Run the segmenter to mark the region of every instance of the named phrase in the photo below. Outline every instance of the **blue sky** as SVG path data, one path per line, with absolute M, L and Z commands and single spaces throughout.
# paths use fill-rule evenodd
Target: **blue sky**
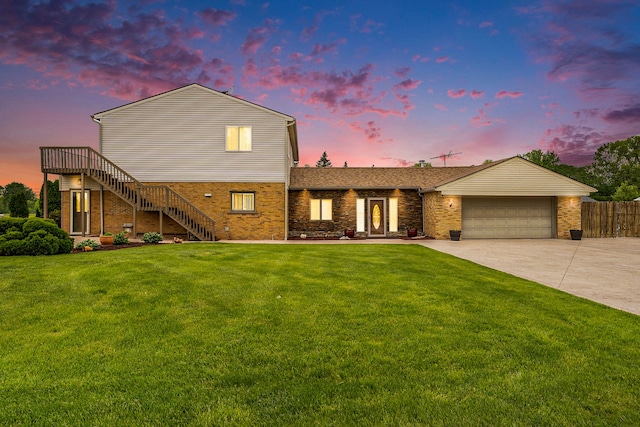
M 585 165 L 600 145 L 640 133 L 640 8 L 637 1 L 622 0 L 402 2 L 198 1 L 0 0 L 0 185 L 16 180 L 39 189 L 40 182 L 38 145 L 98 145 L 98 127 L 88 118 L 91 114 L 194 82 L 219 90 L 234 89 L 234 95 L 297 117 L 302 164 L 314 164 L 324 150 L 336 166 L 408 166 L 423 158 L 440 167 L 443 161 L 431 158 L 450 151 L 462 153 L 447 160 L 447 166 L 478 164 L 489 158 L 495 160 L 538 149 L 555 151 L 566 164 Z

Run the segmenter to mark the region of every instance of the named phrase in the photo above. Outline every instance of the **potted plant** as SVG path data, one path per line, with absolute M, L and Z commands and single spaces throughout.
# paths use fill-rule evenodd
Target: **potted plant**
M 415 228 L 408 228 L 407 231 L 407 236 L 410 238 L 417 237 L 417 229 Z
M 450 238 L 453 241 L 459 241 L 461 236 L 461 230 L 449 230 Z
M 355 231 L 351 229 L 346 229 L 344 232 L 344 236 L 345 236 L 351 239 L 352 237 L 353 239 L 355 235 Z
M 575 229 L 571 229 L 570 232 L 571 240 L 581 240 L 582 236 L 582 230 Z
M 114 236 L 113 233 L 109 232 L 104 232 L 106 233 L 101 234 L 99 238 L 101 245 L 112 245 L 114 240 Z

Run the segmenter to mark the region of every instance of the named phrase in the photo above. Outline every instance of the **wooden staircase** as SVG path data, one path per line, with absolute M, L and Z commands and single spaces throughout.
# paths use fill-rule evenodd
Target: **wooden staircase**
M 41 172 L 61 175 L 68 174 L 85 174 L 93 179 L 108 189 L 139 211 L 152 211 L 161 212 L 174 220 L 194 236 L 203 241 L 215 241 L 215 221 L 179 194 L 167 186 L 153 186 L 145 185 L 112 162 L 90 147 L 40 147 L 41 153 Z

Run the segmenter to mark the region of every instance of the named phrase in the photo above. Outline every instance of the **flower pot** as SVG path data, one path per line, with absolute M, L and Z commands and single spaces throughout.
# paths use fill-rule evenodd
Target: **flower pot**
M 101 246 L 102 245 L 112 245 L 114 240 L 114 236 L 112 235 L 108 236 L 104 235 L 101 235 L 99 238 Z
M 409 228 L 407 231 L 407 236 L 411 238 L 417 236 L 417 229 L 415 228 Z
M 344 231 L 344 235 L 349 238 L 354 238 L 355 233 L 354 230 L 347 229 Z
M 453 241 L 459 241 L 461 236 L 461 230 L 450 230 L 449 233 L 450 235 L 450 239 Z
M 582 230 L 570 230 L 571 240 L 581 240 L 582 236 Z

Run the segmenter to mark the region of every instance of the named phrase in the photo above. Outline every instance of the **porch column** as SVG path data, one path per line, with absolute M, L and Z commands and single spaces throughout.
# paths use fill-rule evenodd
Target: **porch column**
M 43 193 L 41 196 L 41 201 L 43 205 L 42 207 L 43 209 L 43 218 L 48 218 L 48 176 L 47 172 L 44 172 L 44 178 Z
M 82 237 L 86 237 L 86 222 L 85 207 L 86 209 L 85 202 L 85 173 L 81 171 L 81 188 L 80 203 L 81 219 L 81 223 Z

